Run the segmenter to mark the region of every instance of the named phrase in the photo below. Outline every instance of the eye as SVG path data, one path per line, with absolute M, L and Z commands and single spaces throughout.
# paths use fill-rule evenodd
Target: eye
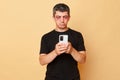
M 67 19 L 68 19 L 69 16 L 65 16 L 62 18 Z
M 60 19 L 62 17 L 60 16 L 55 16 L 56 19 Z

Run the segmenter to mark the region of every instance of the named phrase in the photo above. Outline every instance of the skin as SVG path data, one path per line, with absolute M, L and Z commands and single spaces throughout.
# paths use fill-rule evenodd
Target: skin
M 50 63 L 58 56 L 64 53 L 65 52 L 67 54 L 73 55 L 72 56 L 77 62 L 81 63 L 85 63 L 86 59 L 86 52 L 84 51 L 78 51 L 73 47 L 72 46 L 70 42 L 66 43 L 68 44 L 59 43 L 59 42 L 55 45 L 55 49 L 49 53 L 48 54 L 44 53 L 41 53 L 39 56 L 39 61 L 41 65 L 45 65 Z M 70 17 L 66 11 L 64 12 L 56 11 L 55 15 L 53 17 L 54 20 L 56 25 L 55 30 L 59 32 L 63 32 L 68 30 L 67 24 L 68 24 Z
M 70 18 L 70 17 L 67 12 L 64 12 L 56 11 L 56 13 L 53 17 L 54 20 L 56 24 L 56 29 L 55 27 L 56 31 L 60 32 L 64 32 L 64 31 L 68 30 L 68 29 L 67 25 Z

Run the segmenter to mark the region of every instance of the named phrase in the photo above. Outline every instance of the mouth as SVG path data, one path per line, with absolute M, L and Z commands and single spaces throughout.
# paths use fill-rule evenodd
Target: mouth
M 63 23 L 61 23 L 60 26 L 65 26 L 65 24 Z

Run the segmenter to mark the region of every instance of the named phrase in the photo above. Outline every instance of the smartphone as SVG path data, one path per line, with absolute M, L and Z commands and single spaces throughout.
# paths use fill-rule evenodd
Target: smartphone
M 68 43 L 68 35 L 59 35 L 59 42 L 62 43 Z

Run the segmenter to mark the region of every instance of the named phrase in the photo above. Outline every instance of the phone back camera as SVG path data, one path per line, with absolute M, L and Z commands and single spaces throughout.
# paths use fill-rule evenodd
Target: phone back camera
M 63 36 L 60 36 L 60 41 L 63 41 Z

